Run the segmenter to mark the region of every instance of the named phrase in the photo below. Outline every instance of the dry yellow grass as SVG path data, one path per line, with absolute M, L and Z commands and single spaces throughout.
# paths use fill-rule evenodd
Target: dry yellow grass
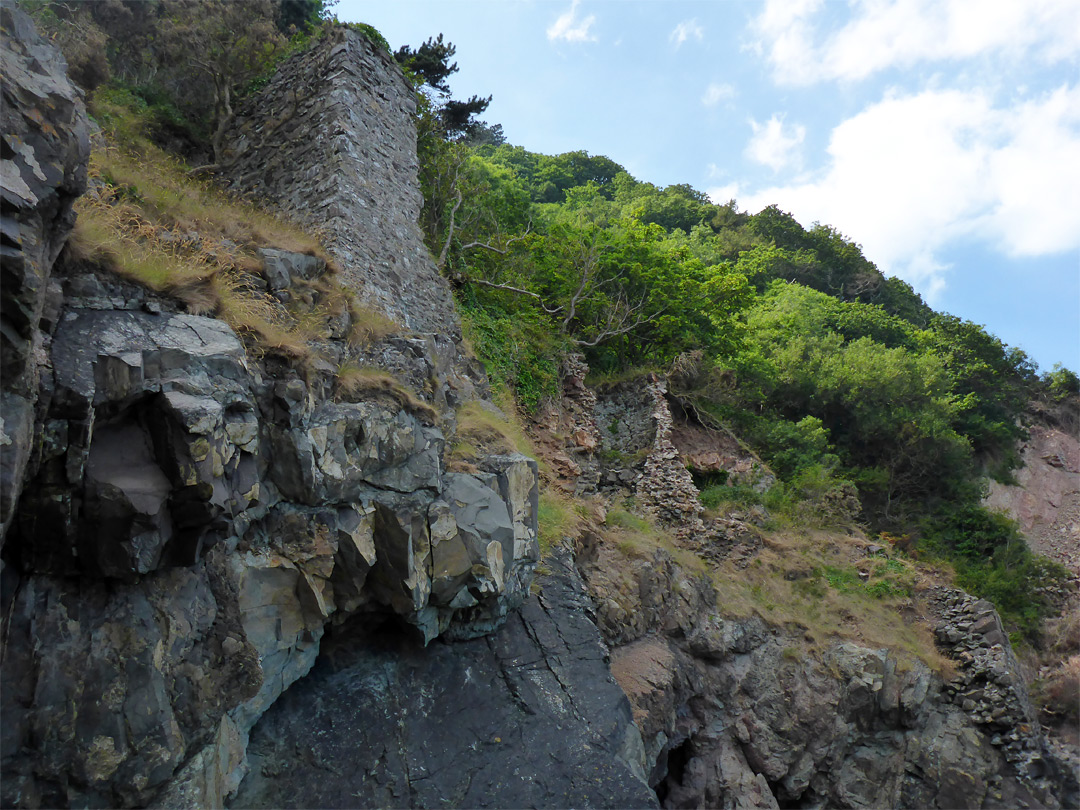
M 144 141 L 129 142 L 122 147 L 110 142 L 92 151 L 91 172 L 136 202 L 144 217 L 155 224 L 184 231 L 195 231 L 204 236 L 226 239 L 246 248 L 266 246 L 321 257 L 333 271 L 337 267 L 316 235 L 219 188 L 208 181 L 191 177 L 180 162 L 157 147 Z
M 312 282 L 297 280 L 295 295 L 286 308 L 255 278 L 262 273 L 262 263 L 255 251 L 264 246 L 317 256 L 325 260 L 332 271 L 337 269 L 317 236 L 203 180 L 190 177 L 183 164 L 146 140 L 141 115 L 108 98 L 90 106 L 104 126 L 104 136 L 95 143 L 90 162 L 91 191 L 76 202 L 78 218 L 70 244 L 74 254 L 124 278 L 181 301 L 191 313 L 219 316 L 242 335 L 255 353 L 272 352 L 298 362 L 312 359 L 315 344 L 328 336 L 328 319 L 354 309 L 351 294 L 330 274 Z M 374 330 L 385 334 L 387 327 L 380 323 Z
M 723 614 L 739 617 L 757 615 L 771 624 L 802 632 L 811 648 L 834 639 L 850 640 L 870 648 L 891 648 L 900 659 L 919 659 L 939 673 L 950 674 L 955 665 L 937 651 L 930 626 L 919 607 L 917 591 L 922 575 L 916 566 L 906 561 L 862 557 L 865 542 L 842 533 L 819 532 L 785 532 L 768 535 L 766 544 L 745 569 L 726 562 L 712 568 L 712 578 L 718 592 L 718 606 Z
M 613 508 L 608 510 L 603 525 L 599 527 L 599 531 L 606 543 L 613 544 L 624 555 L 631 558 L 652 559 L 658 549 L 666 551 L 678 565 L 693 575 L 702 575 L 708 571 L 707 563 L 698 555 L 673 543 L 669 534 L 657 526 L 651 518 L 642 517 L 622 508 Z
M 712 563 L 672 541 L 670 535 L 649 520 L 622 508 L 610 508 L 602 525 L 574 525 L 570 519 L 581 502 L 563 495 L 552 524 L 564 533 L 568 525 L 580 532 L 589 527 L 599 533 L 604 545 L 630 560 L 652 560 L 658 550 L 665 550 L 690 577 L 708 576 L 716 589 L 718 613 L 733 619 L 755 616 L 802 638 L 800 654 L 817 656 L 831 642 L 844 639 L 872 648 L 890 648 L 901 666 L 920 660 L 947 678 L 955 673 L 955 664 L 937 651 L 932 631 L 919 603 L 918 589 L 926 584 L 927 570 L 913 562 L 865 555 L 865 539 L 830 531 L 766 533 L 764 544 L 746 568 L 728 562 Z M 637 587 L 630 580 L 624 586 Z
M 218 316 L 238 332 L 251 338 L 252 347 L 261 351 L 273 351 L 294 359 L 307 358 L 311 352 L 309 342 L 319 335 L 315 330 L 305 328 L 277 301 L 250 282 L 250 271 L 258 261 L 238 247 L 219 240 L 154 223 L 146 218 L 140 207 L 122 199 L 122 193 L 113 186 L 100 185 L 95 193 L 86 195 L 77 202 L 78 219 L 71 241 L 71 249 L 77 257 L 88 259 L 121 277 L 182 301 L 191 313 Z
M 401 328 L 398 324 L 381 312 L 358 301 L 355 297 L 351 297 L 346 302 L 350 315 L 352 325 L 348 338 L 349 345 L 355 348 L 365 346 L 375 343 L 383 338 L 400 332 Z
M 377 369 L 354 366 L 346 366 L 338 371 L 335 389 L 336 398 L 341 401 L 359 401 L 364 399 L 381 398 L 391 400 L 411 414 L 427 424 L 437 424 L 439 420 L 438 412 L 429 404 L 420 399 L 393 375 Z
M 461 406 L 456 412 L 457 430 L 450 452 L 451 458 L 468 462 L 478 461 L 483 456 L 495 454 L 520 453 L 531 456 L 536 456 L 534 448 L 524 429 L 511 416 L 498 412 L 477 401 L 470 401 Z

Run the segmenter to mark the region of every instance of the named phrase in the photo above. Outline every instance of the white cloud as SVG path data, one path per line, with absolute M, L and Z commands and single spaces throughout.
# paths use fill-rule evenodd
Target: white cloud
M 722 101 L 730 99 L 735 96 L 735 88 L 731 85 L 727 83 L 719 83 L 713 82 L 708 85 L 701 98 L 701 103 L 705 106 L 714 106 Z
M 1073 0 L 1007 0 L 1001 3 L 984 0 L 848 0 L 852 15 L 844 25 L 826 33 L 819 30 L 821 0 L 768 0 L 761 14 L 752 21 L 753 47 L 771 62 L 776 80 L 786 84 L 806 84 L 826 80 L 859 80 L 891 67 L 908 67 L 921 62 L 965 59 L 986 53 L 1008 54 L 1017 58 L 1030 52 L 1033 59 L 1047 63 L 1074 58 L 1080 49 L 1080 4 Z
M 775 172 L 789 165 L 797 165 L 800 160 L 800 147 L 805 138 L 806 131 L 804 126 L 799 125 L 789 128 L 785 128 L 782 116 L 773 115 L 767 123 L 761 124 L 751 118 L 749 124 L 754 132 L 745 150 L 746 157 L 754 162 L 771 167 Z
M 704 36 L 704 30 L 695 18 L 680 22 L 670 34 L 669 39 L 678 48 L 691 38 L 702 41 Z
M 718 205 L 723 205 L 733 199 L 738 199 L 740 194 L 740 185 L 737 181 L 720 186 L 709 187 L 706 192 L 712 202 Z
M 978 240 L 1012 256 L 1050 255 L 1080 249 L 1080 86 L 1062 86 L 1050 94 L 1006 107 L 996 106 L 980 91 L 928 90 L 914 95 L 890 95 L 834 128 L 828 149 L 831 162 L 815 180 L 774 187 L 739 199 L 752 212 L 774 202 L 807 225 L 817 220 L 833 226 L 862 243 L 866 255 L 883 269 L 912 283 L 930 299 L 943 288 L 948 267 L 940 255 L 952 245 Z
M 550 41 L 563 40 L 569 42 L 585 42 L 596 41 L 596 36 L 590 35 L 589 30 L 596 21 L 596 15 L 591 14 L 579 21 L 577 17 L 577 10 L 580 0 L 573 0 L 569 10 L 560 15 L 546 31 L 547 37 Z

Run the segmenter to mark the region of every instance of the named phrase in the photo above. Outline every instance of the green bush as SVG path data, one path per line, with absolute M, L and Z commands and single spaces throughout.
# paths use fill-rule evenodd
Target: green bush
M 976 502 L 970 502 L 959 506 L 942 507 L 935 516 L 925 521 L 921 547 L 952 562 L 957 574 L 957 584 L 970 593 L 993 602 L 1007 625 L 1016 629 L 1028 642 L 1037 643 L 1041 634 L 1043 621 L 1055 614 L 1055 606 L 1045 595 L 1047 587 L 1058 585 L 1067 580 L 1067 571 L 1061 566 L 1030 551 L 1016 523 L 1001 513 L 991 511 Z
M 956 584 L 973 594 L 993 602 L 1007 627 L 1015 628 L 1027 642 L 1037 644 L 1041 638 L 1044 621 L 1056 614 L 1056 604 L 1045 595 L 1046 587 L 1064 584 L 1069 579 L 1066 569 L 1044 557 L 1033 554 L 1025 545 L 1001 547 L 988 559 L 962 558 L 954 562 L 957 573 Z
M 476 353 L 483 362 L 493 384 L 506 386 L 513 391 L 518 402 L 530 412 L 535 412 L 543 400 L 556 396 L 558 391 L 559 370 L 565 347 L 535 313 L 529 310 L 510 313 L 469 302 L 462 302 L 461 311 L 464 330 Z
M 705 509 L 716 510 L 723 506 L 732 507 L 744 507 L 756 505 L 765 505 L 765 496 L 746 485 L 734 485 L 730 486 L 722 483 L 715 483 L 707 486 L 700 491 L 700 501 Z

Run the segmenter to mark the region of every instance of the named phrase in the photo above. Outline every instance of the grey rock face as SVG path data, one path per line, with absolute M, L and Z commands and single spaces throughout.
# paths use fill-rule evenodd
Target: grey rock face
M 262 676 L 255 650 L 246 640 L 232 587 L 223 569 L 224 555 L 215 554 L 193 567 L 152 573 L 133 585 L 35 576 L 24 580 L 13 596 L 5 593 L 6 650 L 3 663 L 2 805 L 9 807 L 144 805 L 192 751 L 209 740 L 225 710 L 258 692 Z
M 946 687 L 945 695 L 1010 763 L 1030 790 L 1038 795 L 1049 785 L 1059 786 L 1059 795 L 1067 800 L 1066 806 L 1075 806 L 1080 798 L 1080 786 L 1077 775 L 1067 763 L 1058 760 L 1051 749 L 1046 746 L 1035 708 L 1030 699 L 1022 670 L 996 612 L 990 602 L 977 599 L 957 589 L 939 588 L 930 597 L 938 618 L 935 631 L 939 646 L 957 662 L 958 674 Z
M 44 362 L 47 331 L 38 330 L 50 299 L 50 271 L 75 221 L 71 203 L 85 190 L 89 147 L 86 112 L 81 97 L 66 76 L 66 64 L 58 51 L 39 37 L 26 14 L 9 3 L 0 8 L 0 70 L 3 102 L 0 108 L 4 146 L 0 158 L 0 410 L 0 545 L 9 526 L 31 450 L 35 404 L 38 396 L 39 365 Z
M 272 431 L 272 442 L 277 463 L 271 473 L 274 481 L 285 497 L 304 503 L 313 504 L 340 501 L 363 485 L 400 492 L 411 492 L 418 489 L 438 489 L 440 480 L 440 456 L 445 441 L 438 429 L 423 426 L 416 418 L 403 411 L 395 411 L 374 403 L 340 404 L 327 403 L 318 407 L 302 429 L 281 427 Z
M 131 312 L 70 312 L 62 318 L 53 343 L 53 391 L 37 473 L 22 502 L 13 541 L 23 570 L 59 575 L 89 574 L 130 580 L 162 567 L 190 564 L 229 533 L 227 522 L 259 502 L 259 454 L 249 370 L 242 344 L 222 321 L 185 315 L 157 316 Z
M 656 798 L 643 779 L 643 749 L 625 697 L 609 677 L 603 643 L 588 616 L 589 604 L 571 561 L 564 556 L 551 560 L 553 574 L 544 578 L 541 595 L 528 597 L 521 610 L 490 638 L 418 647 L 390 627 L 347 626 L 325 642 L 322 657 L 300 688 L 292 689 L 267 713 L 252 732 L 252 769 L 231 807 L 656 807 Z
M 585 564 L 585 572 L 606 636 L 619 644 L 612 649 L 612 671 L 631 701 L 652 770 L 650 777 L 664 807 L 776 807 L 781 806 L 899 808 L 1059 807 L 1069 795 L 1068 780 L 1041 750 L 1037 726 L 1022 721 L 1010 728 L 1021 743 L 1014 745 L 1001 720 L 1010 712 L 1028 717 L 1021 705 L 999 712 L 1009 701 L 994 703 L 998 726 L 976 717 L 961 705 L 964 689 L 985 686 L 985 678 L 1010 679 L 1005 668 L 962 664 L 959 680 L 946 682 L 919 662 L 899 659 L 894 652 L 835 642 L 816 656 L 807 655 L 800 639 L 756 620 L 728 620 L 716 615 L 718 601 L 708 582 L 685 576 L 662 552 L 652 564 L 636 562 L 629 586 L 615 590 L 609 564 Z M 965 644 L 989 651 L 981 634 L 967 634 Z M 954 596 L 953 611 L 978 602 Z M 987 617 L 985 603 L 973 613 Z
M 23 494 L 7 551 L 23 575 L 9 570 L 18 598 L 11 608 L 25 625 L 26 644 L 7 648 L 3 663 L 4 682 L 26 683 L 22 692 L 4 692 L 19 708 L 1 763 L 10 800 L 19 804 L 144 803 L 162 788 L 168 801 L 219 805 L 242 777 L 247 734 L 256 719 L 316 662 L 326 625 L 354 615 L 398 613 L 424 644 L 442 633 L 465 638 L 494 630 L 525 597 L 537 559 L 537 465 L 523 456 L 490 459 L 488 473 L 446 475 L 441 469 L 442 433 L 411 415 L 380 403 L 321 403 L 299 379 L 265 380 L 229 327 L 209 317 L 103 310 L 71 310 L 62 316 L 53 343 L 53 373 L 37 471 Z M 53 739 L 64 713 L 97 718 L 99 696 L 115 685 L 122 691 L 153 689 L 153 704 L 135 732 L 129 720 L 122 735 L 84 731 Z M 155 644 L 176 622 L 193 628 L 192 647 L 162 657 Z M 74 642 L 62 620 L 33 621 L 35 598 L 73 618 L 78 628 Z M 65 776 L 59 764 L 42 770 L 38 763 L 53 756 L 91 763 Z M 198 593 L 210 559 L 220 583 L 212 598 Z M 177 603 L 148 595 L 164 581 L 179 594 Z M 217 690 L 213 700 L 194 694 L 186 681 Z M 151 657 L 143 670 L 124 664 L 135 652 Z M 96 644 L 89 668 L 73 662 Z M 217 615 L 230 619 L 221 632 L 211 629 Z
M 494 458 L 476 475 L 446 475 L 442 466 L 444 438 L 430 411 L 377 401 L 332 402 L 326 367 L 306 379 L 278 364 L 251 361 L 238 337 L 222 321 L 182 314 L 129 284 L 98 278 L 92 268 L 68 266 L 69 303 L 47 274 L 70 225 L 70 203 L 85 182 L 85 115 L 57 60 L 19 12 L 4 7 L 3 387 L 3 522 L 12 521 L 3 564 L 3 741 L 0 763 L 4 806 L 128 805 L 221 806 L 244 774 L 247 737 L 254 722 L 315 663 L 326 627 L 360 614 L 376 622 L 392 615 L 419 645 L 441 634 L 466 639 L 494 631 L 525 598 L 537 560 L 537 464 L 523 457 Z M 395 335 L 355 359 L 382 364 L 446 408 L 483 390 L 483 372 L 463 361 L 448 289 L 435 272 L 414 224 L 419 205 L 409 89 L 395 65 L 350 33 L 293 67 L 295 81 L 314 81 L 309 103 L 332 118 L 299 120 L 305 131 L 323 133 L 335 119 L 350 124 L 330 145 L 308 138 L 323 187 L 298 189 L 315 219 L 329 220 L 338 256 L 369 302 L 428 334 Z M 285 251 L 264 250 L 266 287 L 283 297 L 326 270 L 324 262 Z M 336 205 L 380 206 L 375 220 Z M 340 71 L 335 84 L 319 71 L 333 62 Z M 274 146 L 249 159 L 284 154 Z

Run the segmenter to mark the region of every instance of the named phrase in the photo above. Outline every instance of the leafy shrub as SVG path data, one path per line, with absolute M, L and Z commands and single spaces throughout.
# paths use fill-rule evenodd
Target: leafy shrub
M 836 477 L 830 469 L 821 464 L 814 464 L 803 468 L 792 479 L 789 486 L 791 493 L 795 495 L 806 517 L 823 523 L 847 522 L 853 520 L 858 515 L 861 508 L 856 485 L 842 478 Z
M 923 549 L 949 560 L 956 570 L 958 585 L 973 594 L 993 602 L 1007 625 L 1018 631 L 1021 637 L 1032 643 L 1039 643 L 1044 620 L 1054 615 L 1055 607 L 1045 594 L 1047 589 L 1062 584 L 1068 577 L 1066 569 L 1046 558 L 1031 552 L 1015 522 L 1002 513 L 989 510 L 970 497 L 967 503 L 942 505 L 934 516 L 923 521 L 923 537 L 918 543 Z
M 529 412 L 535 412 L 541 402 L 556 395 L 558 390 L 558 373 L 564 348 L 534 313 L 524 310 L 513 314 L 465 302 L 461 308 L 462 319 L 465 332 L 479 358 L 483 361 L 493 384 L 506 386 L 512 390 L 518 402 Z
M 1047 588 L 1063 584 L 1067 578 L 1067 570 L 1044 557 L 1034 554 L 1024 545 L 998 548 L 989 559 L 958 558 L 954 563 L 957 573 L 957 584 L 969 592 L 993 602 L 1006 624 L 1016 628 L 1025 640 L 1037 645 L 1041 639 L 1043 622 L 1055 613 L 1055 604 L 1044 594 Z
M 704 508 L 715 511 L 723 506 L 732 506 L 743 507 L 764 504 L 764 496 L 749 486 L 743 485 L 733 485 L 729 486 L 723 483 L 717 483 L 705 487 L 700 493 L 700 500 Z
M 380 50 L 388 54 L 392 53 L 389 44 L 383 35 L 375 28 L 369 24 L 358 22 L 352 22 L 342 23 L 335 19 L 334 23 L 339 24 L 361 34 Z
M 1045 373 L 1041 381 L 1054 400 L 1065 400 L 1068 396 L 1080 393 L 1080 377 L 1074 372 L 1057 362 L 1051 371 Z

